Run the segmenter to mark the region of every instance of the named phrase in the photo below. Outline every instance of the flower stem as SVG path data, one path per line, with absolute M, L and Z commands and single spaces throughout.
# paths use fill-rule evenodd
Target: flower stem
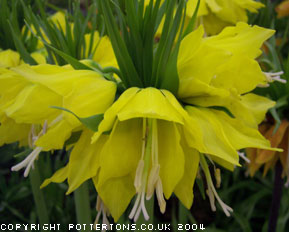
M 282 178 L 282 166 L 280 161 L 278 161 L 275 167 L 275 177 L 274 184 L 272 201 L 271 205 L 270 216 L 269 221 L 268 232 L 275 232 L 276 230 L 278 217 L 280 205 L 281 200 L 283 183 Z
M 74 192 L 74 198 L 76 209 L 77 222 L 80 224 L 87 224 L 87 225 L 91 224 L 91 211 L 90 207 L 89 194 L 88 184 L 89 183 L 85 182 Z
M 42 190 L 40 188 L 41 183 L 40 178 L 38 166 L 38 162 L 34 162 L 34 169 L 31 170 L 29 176 L 33 194 L 35 205 L 36 203 L 36 208 L 39 221 L 40 225 L 49 224 L 49 219 L 46 205 L 43 194 Z M 41 228 L 41 231 L 43 231 L 43 228 Z

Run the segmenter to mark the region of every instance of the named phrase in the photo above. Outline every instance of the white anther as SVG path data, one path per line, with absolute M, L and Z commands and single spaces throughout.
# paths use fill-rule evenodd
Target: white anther
M 42 149 L 41 147 L 36 147 L 23 161 L 16 165 L 11 168 L 11 171 L 18 171 L 23 168 L 25 167 L 24 177 L 27 177 L 29 173 L 31 168 L 33 165 L 35 160 L 36 160 Z
M 266 77 L 267 81 L 270 83 L 276 81 L 282 83 L 287 83 L 287 80 L 281 79 L 281 75 L 282 75 L 285 73 L 282 71 L 274 73 L 270 72 L 263 72 Z
M 152 167 L 151 171 L 150 172 L 148 181 L 147 190 L 146 200 L 147 200 L 151 199 L 152 195 L 153 197 L 155 186 L 159 177 L 159 172 L 160 166 L 159 164 L 157 165 Z
M 238 152 L 238 155 L 244 160 L 248 163 L 251 163 L 250 159 L 247 158 L 243 152 Z

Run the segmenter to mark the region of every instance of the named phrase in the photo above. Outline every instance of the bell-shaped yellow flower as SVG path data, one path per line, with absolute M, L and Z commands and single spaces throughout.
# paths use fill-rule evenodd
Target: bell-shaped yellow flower
M 200 162 L 208 183 L 208 192 L 213 210 L 215 210 L 214 201 L 214 195 L 228 217 L 232 209 L 223 203 L 217 194 L 210 176 L 203 154 L 228 169 L 233 170 L 234 166 L 239 165 L 239 159 L 238 150 L 249 147 L 276 150 L 271 148 L 270 143 L 258 131 L 257 126 L 262 120 L 267 110 L 275 104 L 271 100 L 249 93 L 258 86 L 266 84 L 268 80 L 255 60 L 261 53 L 260 48 L 263 42 L 275 32 L 256 26 L 252 27 L 244 23 L 240 23 L 233 27 L 229 27 L 217 36 L 203 38 L 204 31 L 202 27 L 188 35 L 182 41 L 178 57 L 179 89 L 177 97 L 167 90 L 148 87 L 143 89 L 132 87 L 125 90 L 115 102 L 105 111 L 103 120 L 94 134 L 88 130 L 83 131 L 81 137 L 74 147 L 67 166 L 61 169 L 43 183 L 43 187 L 52 182 L 61 182 L 67 179 L 69 186 L 68 194 L 73 191 L 88 179 L 92 178 L 105 212 L 110 212 L 116 222 L 136 194 L 135 202 L 129 217 L 137 220 L 141 212 L 148 219 L 145 203 L 156 192 L 160 211 L 164 213 L 166 206 L 165 199 L 169 199 L 173 192 L 187 208 L 191 207 L 193 200 L 193 185 Z M 51 84 L 56 89 L 61 89 L 62 85 L 56 82 Z M 42 78 L 36 78 L 40 81 L 47 81 Z M 50 85 L 49 78 L 46 85 Z M 92 102 L 95 97 L 91 96 Z
M 123 213 L 135 195 L 136 197 L 129 218 L 137 220 L 141 212 L 147 220 L 148 216 L 144 202 L 156 194 L 160 211 L 165 212 L 166 200 L 174 193 L 187 208 L 191 207 L 193 200 L 193 187 L 199 164 L 204 171 L 208 184 L 208 193 L 213 211 L 215 196 L 228 217 L 232 209 L 221 201 L 213 185 L 204 156 L 230 170 L 239 164 L 238 150 L 249 147 L 276 150 L 270 146 L 270 142 L 261 135 L 257 128 L 258 124 L 262 121 L 266 112 L 275 103 L 265 98 L 251 93 L 257 86 L 267 84 L 268 79 L 255 60 L 261 53 L 260 46 L 275 32 L 256 26 L 252 27 L 244 23 L 239 23 L 235 26 L 229 27 L 216 36 L 204 38 L 203 26 L 186 36 L 181 42 L 177 65 L 179 81 L 179 88 L 176 96 L 167 90 L 154 87 L 137 88 L 131 87 L 120 93 L 118 99 L 114 102 L 115 85 L 99 77 L 90 77 L 92 71 L 76 71 L 66 67 L 55 67 L 51 69 L 37 66 L 29 70 L 17 69 L 17 73 L 34 83 L 45 87 L 62 98 L 63 106 L 83 117 L 104 112 L 104 117 L 95 133 L 87 129 L 83 130 L 80 138 L 75 144 L 66 167 L 59 170 L 43 183 L 43 187 L 52 182 L 61 182 L 67 179 L 69 186 L 68 193 L 72 192 L 85 181 L 92 178 L 105 213 L 110 212 L 116 222 Z M 41 138 L 49 135 L 49 121 L 48 128 L 36 142 L 37 146 L 44 147 L 55 140 L 55 131 L 40 145 Z M 64 113 L 62 122 L 69 123 L 75 130 L 78 122 L 70 115 Z M 65 130 L 60 127 L 59 131 L 55 128 L 58 134 Z
M 90 57 L 91 59 L 99 64 L 103 67 L 108 67 L 110 66 L 117 67 L 117 63 L 112 46 L 110 40 L 108 36 L 104 36 L 100 37 L 99 32 L 95 31 L 94 33 L 92 45 L 93 43 L 93 45 L 91 49 L 94 56 Z M 89 49 L 88 46 L 90 43 L 91 37 L 91 33 L 87 34 L 85 34 L 85 39 L 87 47 L 86 50 L 86 55 L 88 58 L 88 53 Z
M 248 22 L 247 11 L 249 11 L 256 14 L 258 9 L 265 6 L 263 4 L 254 0 L 201 0 L 199 9 L 198 14 L 200 23 L 204 25 L 207 35 L 214 35 L 218 33 L 227 26 L 235 25 L 238 22 Z M 197 4 L 198 0 L 188 0 L 187 17 L 192 17 Z
M 45 65 L 33 66 L 23 65 L 10 70 L 0 76 L 1 89 L 0 108 L 4 115 L 12 119 L 19 124 L 31 125 L 32 144 L 30 144 L 37 152 L 26 158 L 32 162 L 36 159 L 41 150 L 46 150 L 61 149 L 73 131 L 82 129 L 81 124 L 75 117 L 68 113 L 52 108 L 52 106 L 62 107 L 70 110 L 80 117 L 84 118 L 89 116 L 103 113 L 111 104 L 114 99 L 116 88 L 116 84 L 105 79 L 95 72 L 87 70 L 73 70 L 70 66 L 62 67 L 51 65 Z M 16 165 L 12 170 L 18 170 L 23 167 L 27 166 L 25 162 L 20 165 Z M 37 132 L 34 125 L 42 125 L 42 129 Z M 11 140 L 7 135 L 5 143 Z M 0 130 L 5 130 L 2 124 Z M 28 167 L 26 174 L 30 171 Z

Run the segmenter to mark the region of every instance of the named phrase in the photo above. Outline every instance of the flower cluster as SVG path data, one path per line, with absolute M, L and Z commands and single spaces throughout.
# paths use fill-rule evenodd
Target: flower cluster
M 167 38 L 160 38 L 160 42 L 151 46 L 149 51 L 143 49 L 146 39 L 143 44 L 134 44 L 135 40 L 132 24 L 126 32 L 132 43 L 126 43 L 116 39 L 119 32 L 109 25 L 110 12 L 106 1 L 101 3 L 101 9 L 108 12 L 105 16 L 109 38 L 105 36 L 98 41 L 93 59 L 102 69 L 97 71 L 90 60 L 77 63 L 88 69 L 75 70 L 73 65 L 60 66 L 48 64 L 30 65 L 20 63 L 18 55 L 7 51 L 0 53 L 6 59 L 1 59 L 0 80 L 0 144 L 20 141 L 22 145 L 27 145 L 33 150 L 22 162 L 12 167 L 13 172 L 25 168 L 24 176 L 28 175 L 31 168 L 41 152 L 65 148 L 71 151 L 68 164 L 43 183 L 42 188 L 52 182 L 59 183 L 67 179 L 69 187 L 67 194 L 72 192 L 88 179 L 92 179 L 98 195 L 98 209 L 102 212 L 104 222 L 110 213 L 116 222 L 132 201 L 135 202 L 128 218 L 137 220 L 142 212 L 145 219 L 149 218 L 146 208 L 146 202 L 156 195 L 160 210 L 163 214 L 166 209 L 166 201 L 174 194 L 189 209 L 193 202 L 193 188 L 198 171 L 203 170 L 207 181 L 207 193 L 214 211 L 216 199 L 228 217 L 233 210 L 221 200 L 215 189 L 208 166 L 207 160 L 231 170 L 240 165 L 238 150 L 246 148 L 256 148 L 276 151 L 258 130 L 258 124 L 263 120 L 268 109 L 274 106 L 274 102 L 251 92 L 257 87 L 268 83 L 268 78 L 262 71 L 256 59 L 261 53 L 260 49 L 263 43 L 274 34 L 273 30 L 238 22 L 247 20 L 245 9 L 254 11 L 262 5 L 252 0 L 240 1 L 205 1 L 201 1 L 199 14 L 205 23 L 177 41 L 173 36 L 165 42 Z M 175 22 L 165 17 L 163 32 L 165 36 L 167 29 L 176 35 L 182 30 L 175 26 L 184 13 L 183 8 L 185 1 L 181 1 L 175 13 L 169 10 L 170 3 L 164 3 L 168 14 L 175 15 Z M 206 23 L 217 19 L 236 26 L 228 26 L 217 35 L 209 37 L 205 36 L 220 31 Z M 151 0 L 144 13 L 138 17 L 153 17 L 157 13 L 161 0 L 153 4 Z M 162 59 L 168 50 L 160 48 L 170 43 L 173 49 L 177 47 L 177 55 L 168 56 L 169 66 Z M 119 78 L 101 72 L 106 68 L 116 70 L 119 66 L 120 72 Z M 154 63 L 137 61 L 150 52 Z M 66 143 L 74 133 L 79 133 L 79 139 L 70 144 Z M 127 8 L 133 12 L 133 4 L 128 1 Z M 124 63 L 123 58 L 136 56 L 136 60 L 130 59 Z M 161 49 L 154 54 L 154 45 Z M 188 1 L 188 7 L 198 1 Z M 177 77 L 177 82 L 171 81 L 172 77 Z M 124 53 L 119 51 L 127 46 Z M 134 71 L 137 75 L 130 79 Z M 230 11 L 232 3 L 234 12 Z

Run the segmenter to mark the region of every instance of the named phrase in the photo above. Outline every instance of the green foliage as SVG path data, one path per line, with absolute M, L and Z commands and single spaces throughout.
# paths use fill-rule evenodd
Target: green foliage
M 145 87 L 152 86 L 166 89 L 176 94 L 178 89 L 179 82 L 177 68 L 177 59 L 180 43 L 183 37 L 191 31 L 195 22 L 195 16 L 188 26 L 183 35 L 183 30 L 185 17 L 186 1 L 179 0 L 166 1 L 161 5 L 161 0 L 149 1 L 149 4 L 145 7 L 145 0 L 137 1 L 124 0 L 126 1 L 98 1 L 105 23 L 107 32 L 111 40 L 114 51 L 117 59 L 121 74 L 120 76 L 126 88 L 134 86 L 141 87 Z M 163 21 L 163 26 L 160 39 L 156 44 L 155 40 L 161 21 Z M 115 19 L 114 12 L 117 16 L 117 23 Z

